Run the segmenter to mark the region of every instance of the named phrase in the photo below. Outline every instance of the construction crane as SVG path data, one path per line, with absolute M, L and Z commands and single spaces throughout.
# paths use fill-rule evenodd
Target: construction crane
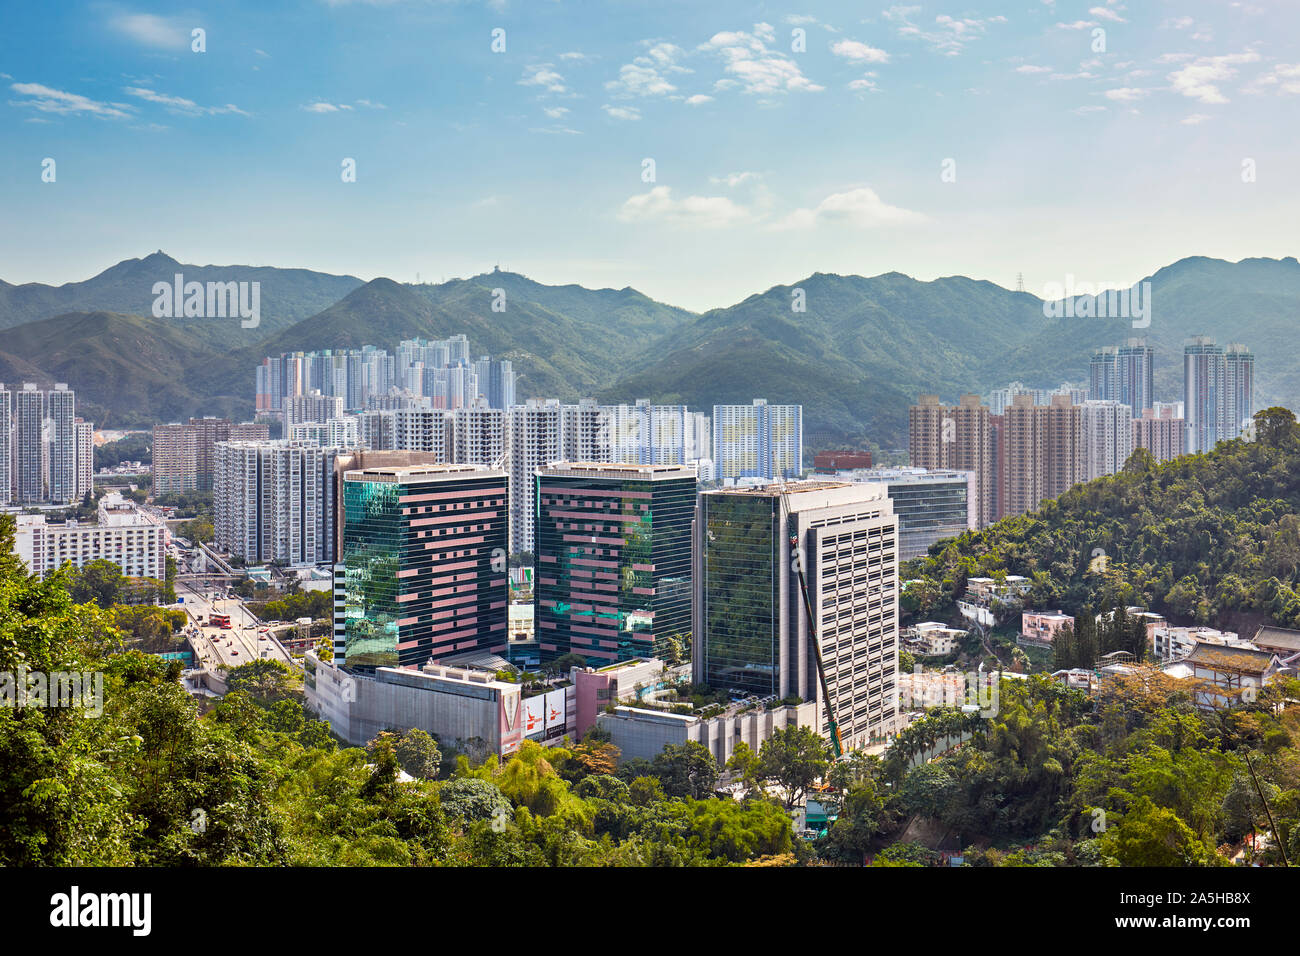
M 794 564 L 797 574 L 814 658 L 830 732 L 834 757 L 838 760 L 843 756 L 843 747 L 828 684 L 820 646 L 820 641 L 813 608 L 803 568 L 803 557 L 797 533 L 792 529 L 788 529 L 791 552 L 795 559 Z M 788 492 L 783 479 L 780 483 L 782 508 L 787 520 L 792 513 L 789 504 Z

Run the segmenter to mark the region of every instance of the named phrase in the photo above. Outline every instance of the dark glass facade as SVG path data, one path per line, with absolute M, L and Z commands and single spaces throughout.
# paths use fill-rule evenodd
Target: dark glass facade
M 702 675 L 705 684 L 720 690 L 733 689 L 765 697 L 778 693 L 779 681 L 777 579 L 779 544 L 775 536 L 777 498 L 773 496 L 737 494 L 702 494 L 699 519 L 704 536 L 701 570 L 703 577 L 701 615 L 705 632 Z
M 636 466 L 625 466 L 627 475 L 596 476 L 581 470 L 536 475 L 534 488 L 537 568 L 534 593 L 535 629 L 543 662 L 571 653 L 583 655 L 594 665 L 640 657 L 669 658 L 673 640 L 688 654 L 691 637 L 691 528 L 696 502 L 696 480 L 682 469 L 671 469 L 675 477 L 635 478 Z
M 341 595 L 336 581 L 336 603 L 342 598 L 345 666 L 367 672 L 381 666 L 418 667 L 431 660 L 472 651 L 504 652 L 507 645 L 507 515 L 505 475 L 462 472 L 432 478 L 398 471 L 386 480 L 382 472 L 349 473 L 343 484 L 344 512 Z
M 968 530 L 968 485 L 965 475 L 950 478 L 926 477 L 911 481 L 892 481 L 887 478 L 877 479 L 887 484 L 888 492 L 899 520 L 899 561 L 909 560 L 925 555 L 931 545 L 940 540 L 959 536 Z

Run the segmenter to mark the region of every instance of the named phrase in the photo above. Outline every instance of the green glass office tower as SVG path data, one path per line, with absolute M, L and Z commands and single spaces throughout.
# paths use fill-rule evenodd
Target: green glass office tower
M 536 470 L 534 495 L 537 569 L 534 593 L 535 627 L 543 662 L 571 653 L 583 655 L 592 665 L 644 657 L 685 660 L 691 637 L 691 532 L 696 500 L 696 474 L 693 467 L 594 463 L 563 463 Z
M 384 666 L 419 667 L 429 661 L 474 651 L 505 653 L 507 642 L 507 497 L 505 472 L 472 465 L 414 465 L 345 471 L 342 492 L 344 513 L 341 555 L 335 573 L 335 645 L 348 668 L 365 671 Z

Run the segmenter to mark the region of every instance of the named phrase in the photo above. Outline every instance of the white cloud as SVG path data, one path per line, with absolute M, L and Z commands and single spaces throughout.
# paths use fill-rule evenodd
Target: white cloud
M 1059 22 L 1055 25 L 1058 29 L 1077 30 L 1092 28 L 1098 25 L 1095 21 L 1077 20 L 1069 23 Z
M 797 64 L 782 52 L 769 49 L 762 37 L 770 35 L 771 29 L 767 24 L 757 24 L 754 33 L 739 31 L 725 31 L 716 34 L 698 49 L 716 53 L 724 59 L 724 71 L 730 76 L 715 82 L 715 90 L 723 90 L 739 86 L 745 93 L 765 95 L 795 91 L 819 92 L 825 89 L 806 78 Z
M 1248 52 L 1213 57 L 1199 57 L 1181 69 L 1167 75 L 1174 91 L 1205 104 L 1221 104 L 1229 102 L 1219 88 L 1219 84 L 1236 76 L 1235 65 L 1256 62 L 1260 59 L 1258 53 Z
M 714 97 L 704 94 L 696 94 L 689 97 L 685 100 L 685 103 L 692 106 L 701 105 L 705 103 L 713 101 Z
M 232 104 L 216 107 L 203 107 L 191 100 L 158 92 L 147 88 L 135 87 L 128 87 L 123 90 L 129 95 L 166 107 L 171 113 L 186 115 L 210 115 L 233 114 L 248 116 L 249 114 Z
M 895 24 L 896 30 L 900 36 L 920 39 L 928 44 L 933 51 L 944 55 L 953 56 L 960 55 L 966 44 L 985 34 L 988 25 L 1008 22 L 1006 17 L 1000 15 L 982 19 L 968 18 L 958 18 L 942 14 L 935 17 L 933 29 L 923 29 L 910 19 L 921 10 L 920 6 L 895 5 L 882 12 L 885 19 Z
M 613 106 L 606 104 L 601 107 L 611 118 L 622 120 L 640 120 L 641 116 L 640 112 L 637 108 L 629 106 Z
M 844 39 L 831 44 L 830 50 L 835 55 L 859 63 L 889 63 L 890 55 L 885 51 L 857 41 Z
M 78 115 L 85 114 L 111 118 L 128 118 L 134 108 L 126 104 L 99 102 L 77 94 L 33 83 L 14 83 L 9 87 L 16 93 L 29 99 L 9 101 L 10 105 L 34 109 L 40 112 L 64 115 Z
M 1106 112 L 1108 111 L 1106 107 L 1099 105 L 1087 105 L 1076 108 L 1070 112 L 1080 115 L 1085 115 L 1100 112 Z
M 328 102 L 318 101 L 302 106 L 305 111 L 321 114 L 333 113 L 353 110 L 352 106 L 345 104 L 333 104 Z
M 1272 70 L 1260 76 L 1256 81 L 1256 87 L 1276 87 L 1278 92 L 1282 94 L 1300 94 L 1300 64 L 1279 64 Z M 1255 88 L 1250 92 L 1257 92 Z
M 756 181 L 761 178 L 759 173 L 751 171 L 740 171 L 742 172 L 731 173 L 721 177 L 710 177 L 710 182 L 714 184 L 724 184 L 731 188 L 734 188 L 747 182 Z
M 1127 22 L 1119 13 L 1106 7 L 1091 7 L 1088 12 L 1092 16 L 1111 21 L 1120 23 Z
M 1137 88 L 1126 87 L 1124 88 L 1118 88 L 1105 91 L 1104 95 L 1110 100 L 1120 102 L 1133 102 L 1145 96 L 1150 91 Z
M 383 110 L 387 109 L 386 105 L 366 99 L 359 99 L 355 102 L 361 106 L 366 108 Z
M 775 226 L 780 229 L 810 228 L 820 223 L 843 224 L 858 228 L 872 228 L 877 226 L 915 223 L 927 221 L 927 217 L 920 213 L 886 204 L 872 188 L 861 186 L 843 192 L 829 195 L 812 209 L 797 209 Z
M 165 18 L 150 14 L 121 13 L 111 18 L 109 24 L 111 28 L 137 42 L 150 47 L 180 51 L 190 49 L 192 24 L 183 23 L 177 18 Z
M 752 216 L 745 208 L 726 197 L 690 196 L 680 200 L 674 199 L 669 186 L 655 186 L 648 192 L 633 196 L 624 202 L 618 214 L 620 221 L 635 223 L 661 223 L 666 225 L 695 228 L 723 228 L 748 222 Z
M 541 87 L 547 93 L 564 93 L 568 92 L 563 76 L 554 70 L 551 63 L 529 65 L 525 67 L 523 77 L 517 82 L 521 85 Z
M 1194 113 L 1181 120 L 1180 123 L 1184 125 L 1197 125 L 1211 118 L 1208 114 Z
M 1025 64 L 1017 67 L 1014 72 L 1025 74 L 1032 74 L 1051 73 L 1050 67 Z
M 565 107 L 550 107 L 542 109 L 546 116 L 552 119 L 558 119 L 568 113 L 569 109 Z
M 580 52 L 572 51 L 559 54 L 559 59 L 564 61 L 577 62 L 586 62 L 595 59 L 591 56 Z
M 681 66 L 676 62 L 684 55 L 682 49 L 670 43 L 658 43 L 651 47 L 646 54 L 635 58 L 632 62 L 622 66 L 617 79 L 606 82 L 605 87 L 612 95 L 626 97 L 668 95 L 676 92 L 677 87 L 670 82 L 666 74 L 693 72 L 687 68 Z

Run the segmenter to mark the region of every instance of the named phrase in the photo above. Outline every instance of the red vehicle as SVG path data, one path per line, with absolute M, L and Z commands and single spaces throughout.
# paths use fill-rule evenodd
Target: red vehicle
M 231 617 L 227 614 L 217 614 L 212 614 L 210 623 L 223 629 L 231 629 Z

